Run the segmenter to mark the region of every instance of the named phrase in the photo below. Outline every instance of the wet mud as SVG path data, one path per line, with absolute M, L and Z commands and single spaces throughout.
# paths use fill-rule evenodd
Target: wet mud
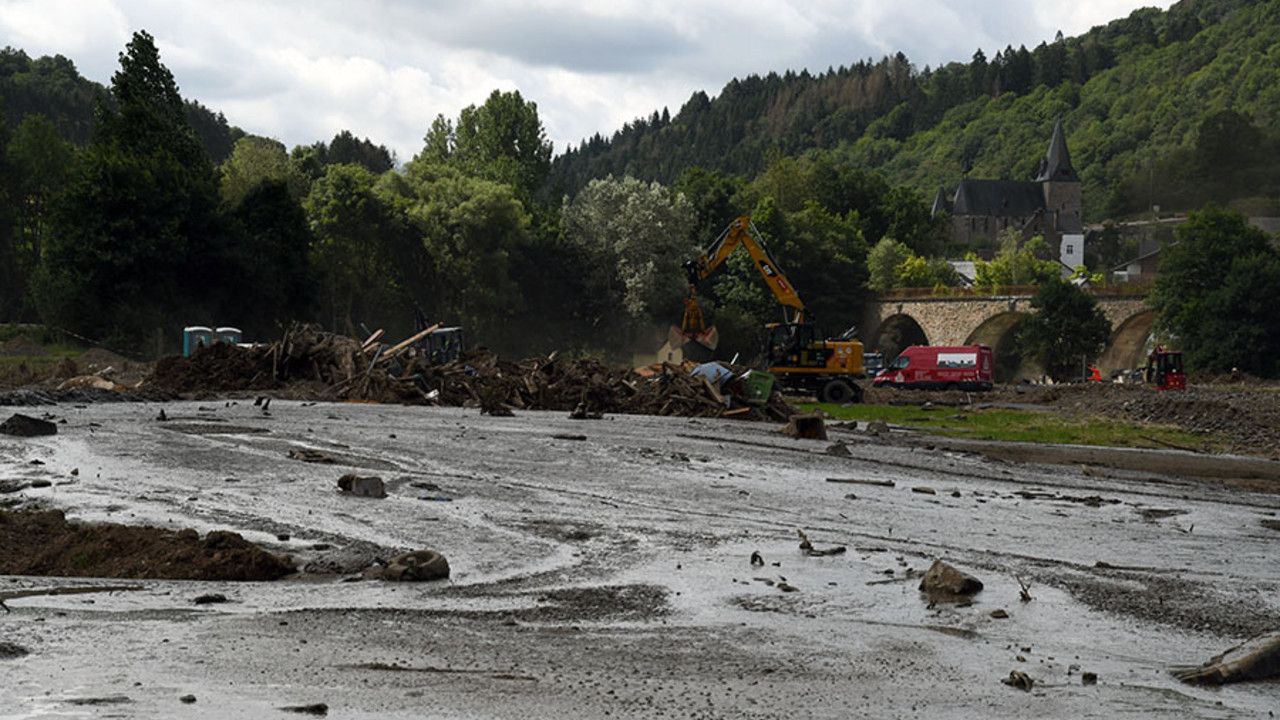
M 1280 569 L 1276 565 L 1280 495 L 1174 471 L 1183 455 L 1171 450 L 1147 468 L 1016 461 L 893 431 L 878 435 L 830 426 L 828 441 L 788 438 L 777 425 L 716 419 L 608 415 L 586 423 L 552 411 L 493 417 L 472 409 L 276 401 L 267 415 L 247 402 L 86 405 L 54 408 L 57 436 L 0 439 L 0 472 L 10 513 L 57 510 L 78 525 L 113 523 L 202 538 L 232 532 L 269 555 L 290 558 L 298 572 L 274 581 L 140 579 L 24 574 L 0 575 L 1 708 L 17 717 L 120 712 L 132 717 L 290 717 L 293 708 L 324 708 L 329 717 L 623 718 L 1075 717 L 1260 717 L 1277 706 L 1278 684 L 1246 681 L 1214 689 L 1185 685 L 1171 673 L 1280 626 Z M 407 551 L 434 549 L 449 559 L 448 580 L 406 583 L 366 579 L 365 570 Z M 937 559 L 982 582 L 981 591 L 942 601 L 920 592 L 921 579 Z M 349 473 L 382 477 L 387 497 L 358 497 L 337 487 Z M 197 429 L 174 432 L 156 417 L 160 409 Z M 320 464 L 290 455 L 302 448 L 334 459 Z

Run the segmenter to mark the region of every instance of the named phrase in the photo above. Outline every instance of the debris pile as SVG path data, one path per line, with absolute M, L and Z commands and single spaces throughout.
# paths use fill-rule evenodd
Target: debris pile
M 311 325 L 295 325 L 276 343 L 248 348 L 221 343 L 200 350 L 189 357 L 171 356 L 161 359 L 145 385 L 161 390 L 195 396 L 232 392 L 269 392 L 309 399 L 479 407 L 491 415 L 506 415 L 515 410 L 545 410 L 574 412 L 587 419 L 609 413 L 710 417 L 727 416 L 741 419 L 785 422 L 796 411 L 775 392 L 763 403 L 751 403 L 748 389 L 740 379 L 745 369 L 729 367 L 733 374 L 720 385 L 681 366 L 668 363 L 638 370 L 613 368 L 594 358 L 564 359 L 555 354 L 516 361 L 505 360 L 480 347 L 444 364 L 433 364 L 407 342 L 388 347 L 322 331 Z

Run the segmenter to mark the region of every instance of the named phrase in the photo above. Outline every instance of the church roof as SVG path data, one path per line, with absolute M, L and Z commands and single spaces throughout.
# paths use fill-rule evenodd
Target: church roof
M 1059 119 L 1056 123 L 1046 156 L 1042 162 L 1036 182 L 1056 181 L 1069 182 L 1080 182 L 1079 177 L 1071 164 L 1061 120 Z
M 940 185 L 934 199 L 931 211 L 931 214 L 935 216 L 942 212 L 952 213 L 952 206 L 950 200 L 946 197 L 945 185 Z
M 981 215 L 1003 217 L 1027 217 L 1046 207 L 1042 187 L 1039 183 L 1001 180 L 981 180 L 965 179 L 959 184 L 953 202 L 953 215 Z

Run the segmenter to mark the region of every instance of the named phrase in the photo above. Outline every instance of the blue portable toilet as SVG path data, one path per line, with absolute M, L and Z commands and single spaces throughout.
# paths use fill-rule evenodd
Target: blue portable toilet
M 204 326 L 189 326 L 184 328 L 183 335 L 183 356 L 191 356 L 198 348 L 211 346 L 214 334 L 211 328 Z
M 242 335 L 242 331 L 234 327 L 225 326 L 218 327 L 214 333 L 214 341 L 220 343 L 225 343 L 237 345 L 241 342 Z

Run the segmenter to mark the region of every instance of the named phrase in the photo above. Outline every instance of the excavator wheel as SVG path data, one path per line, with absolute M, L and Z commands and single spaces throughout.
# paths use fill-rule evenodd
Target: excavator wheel
M 834 404 L 859 403 L 862 399 L 862 392 L 860 387 L 850 381 L 838 378 L 828 381 L 822 388 L 820 394 L 821 401 Z

